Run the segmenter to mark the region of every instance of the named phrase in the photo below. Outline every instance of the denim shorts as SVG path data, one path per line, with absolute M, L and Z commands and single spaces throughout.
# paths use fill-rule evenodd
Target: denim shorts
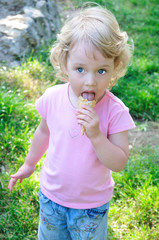
M 40 207 L 40 216 L 38 234 L 38 239 L 41 240 L 90 240 L 88 239 L 95 240 L 106 240 L 107 232 L 108 214 L 109 206 L 110 202 L 107 203 L 100 207 L 89 209 L 76 209 L 64 207 L 48 199 L 41 191 L 39 191 Z

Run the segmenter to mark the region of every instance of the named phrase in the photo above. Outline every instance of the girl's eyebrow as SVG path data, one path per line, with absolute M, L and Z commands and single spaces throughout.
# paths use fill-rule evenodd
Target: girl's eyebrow
M 110 67 L 109 68 L 112 66 L 108 65 L 100 65 L 98 68 Z
M 75 63 L 72 65 L 77 66 L 86 66 L 86 64 L 85 64 L 78 62 L 80 63 Z M 96 67 L 99 69 L 106 67 L 110 67 L 109 68 L 112 66 L 108 65 L 101 65 Z
M 77 66 L 85 66 L 87 65 L 82 63 L 78 62 L 80 63 L 75 63 L 72 65 Z

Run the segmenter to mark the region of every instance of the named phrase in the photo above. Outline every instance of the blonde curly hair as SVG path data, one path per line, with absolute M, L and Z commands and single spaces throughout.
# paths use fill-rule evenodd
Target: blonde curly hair
M 115 69 L 114 74 L 111 80 L 109 88 L 110 90 L 114 86 L 119 78 L 125 75 L 129 61 L 131 57 L 131 48 L 127 41 L 128 41 L 127 33 L 120 30 L 119 25 L 116 19 L 112 13 L 108 10 L 100 6 L 91 7 L 83 8 L 75 12 L 70 19 L 66 22 L 61 31 L 57 36 L 57 40 L 54 44 L 51 50 L 50 61 L 54 68 L 57 72 L 57 76 L 60 80 L 64 81 L 68 81 L 66 73 L 67 59 L 68 55 L 70 51 L 77 42 L 81 41 L 85 41 L 90 44 L 98 48 L 99 51 L 106 57 L 110 58 L 114 58 Z

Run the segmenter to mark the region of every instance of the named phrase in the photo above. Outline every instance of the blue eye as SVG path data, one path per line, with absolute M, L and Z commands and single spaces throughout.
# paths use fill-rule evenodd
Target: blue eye
M 99 69 L 98 72 L 99 74 L 103 74 L 107 71 L 103 69 Z
M 84 72 L 84 69 L 80 67 L 81 68 L 77 68 L 77 71 L 80 73 Z

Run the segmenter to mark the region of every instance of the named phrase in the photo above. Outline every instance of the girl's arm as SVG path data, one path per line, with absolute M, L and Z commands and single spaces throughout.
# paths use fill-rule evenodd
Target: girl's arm
M 46 121 L 43 119 L 42 119 L 34 134 L 30 149 L 24 163 L 19 169 L 16 174 L 12 175 L 11 174 L 11 179 L 8 186 L 8 187 L 11 192 L 14 185 L 15 185 L 19 178 L 21 183 L 23 179 L 28 177 L 34 172 L 35 168 L 35 166 L 44 154 L 48 147 L 49 141 L 49 129 L 48 129 Z
M 109 135 L 108 138 L 100 131 L 99 126 L 99 118 L 94 109 L 86 105 L 81 106 L 84 109 L 78 109 L 77 111 L 77 115 L 78 123 L 83 125 L 85 127 L 87 136 L 90 140 L 98 157 L 98 158 L 105 166 L 113 171 L 117 172 L 121 171 L 124 167 L 128 160 L 129 151 L 128 144 L 128 132 L 126 131 L 115 134 Z
M 129 151 L 128 144 L 128 131 L 124 131 L 119 133 L 110 135 L 107 139 L 106 135 L 105 137 L 100 131 L 99 134 L 94 137 L 90 139 L 92 143 L 96 153 L 99 159 L 105 166 L 113 171 L 118 172 L 122 170 L 126 164 L 128 160 Z

